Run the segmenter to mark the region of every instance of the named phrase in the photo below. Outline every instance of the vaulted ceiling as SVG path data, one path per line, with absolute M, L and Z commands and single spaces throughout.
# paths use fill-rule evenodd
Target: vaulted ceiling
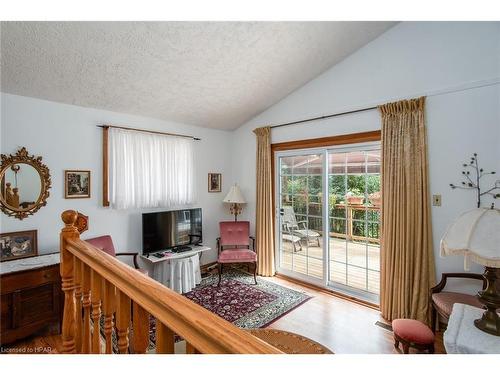
M 140 115 L 206 127 L 224 129 L 236 128 L 343 59 L 393 26 L 394 22 L 1 22 L 1 91 L 21 95 L 82 106 Z

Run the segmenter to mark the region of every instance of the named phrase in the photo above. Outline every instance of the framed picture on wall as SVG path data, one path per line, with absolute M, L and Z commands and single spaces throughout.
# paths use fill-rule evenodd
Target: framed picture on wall
M 37 242 L 37 230 L 30 230 L 28 231 L 24 231 L 5 233 L 0 234 L 0 262 L 23 258 L 32 257 L 38 255 Z
M 208 192 L 221 192 L 222 188 L 222 174 L 220 173 L 208 173 Z
M 91 171 L 87 170 L 65 170 L 65 199 L 84 198 L 91 198 Z

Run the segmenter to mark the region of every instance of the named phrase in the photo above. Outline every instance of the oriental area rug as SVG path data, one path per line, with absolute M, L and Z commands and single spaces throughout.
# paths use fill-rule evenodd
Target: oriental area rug
M 221 284 L 217 287 L 218 275 L 211 275 L 203 279 L 199 285 L 189 293 L 184 294 L 185 297 L 200 305 L 239 327 L 247 329 L 254 328 L 264 328 L 310 299 L 311 297 L 305 294 L 269 281 L 261 277 L 257 277 L 258 285 L 254 284 L 253 276 L 236 269 L 230 269 L 224 272 Z M 150 321 L 150 342 L 148 351 L 154 351 L 156 339 L 156 320 L 151 316 Z M 115 332 L 113 332 L 113 350 L 117 351 Z M 103 338 L 103 322 L 101 318 L 101 334 Z M 175 341 L 181 341 L 180 337 Z M 132 328 L 130 334 L 133 335 Z

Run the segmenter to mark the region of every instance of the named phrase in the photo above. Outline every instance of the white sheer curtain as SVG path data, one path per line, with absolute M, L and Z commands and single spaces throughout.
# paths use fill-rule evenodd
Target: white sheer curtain
M 194 203 L 194 163 L 193 140 L 179 137 L 144 133 L 114 128 L 109 128 L 109 162 L 110 206 L 117 209 L 136 208 L 170 207 Z

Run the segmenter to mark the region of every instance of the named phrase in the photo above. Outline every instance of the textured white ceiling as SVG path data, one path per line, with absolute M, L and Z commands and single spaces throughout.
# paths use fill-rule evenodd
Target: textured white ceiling
M 110 110 L 220 129 L 234 129 L 264 110 L 378 36 L 395 23 L 389 22 L 1 22 L 1 90 L 4 92 L 83 106 Z

